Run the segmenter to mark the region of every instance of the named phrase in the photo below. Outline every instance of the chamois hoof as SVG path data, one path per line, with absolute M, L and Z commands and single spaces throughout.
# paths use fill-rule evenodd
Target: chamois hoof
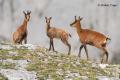
M 70 55 L 70 52 L 67 54 Z
M 54 51 L 56 50 L 52 51 L 58 53 L 58 51 Z
M 87 61 L 90 61 L 89 57 L 88 59 L 87 57 Z
M 82 56 L 78 55 L 79 58 Z

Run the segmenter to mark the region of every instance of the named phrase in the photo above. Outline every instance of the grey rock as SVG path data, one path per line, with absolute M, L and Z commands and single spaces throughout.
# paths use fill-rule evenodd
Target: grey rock
M 37 80 L 36 73 L 34 72 L 30 72 L 22 70 L 18 70 L 6 69 L 1 69 L 0 72 L 2 74 L 10 80 Z

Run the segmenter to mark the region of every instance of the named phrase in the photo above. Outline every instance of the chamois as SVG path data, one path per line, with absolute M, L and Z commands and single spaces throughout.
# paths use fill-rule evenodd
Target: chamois
M 24 20 L 22 24 L 22 25 L 19 26 L 17 30 L 13 33 L 13 43 L 16 44 L 22 44 L 23 39 L 24 41 L 24 43 L 27 44 L 27 26 L 28 22 L 30 19 L 30 17 L 31 11 L 27 11 L 27 14 L 24 10 L 23 12 L 25 16 L 24 15 Z
M 106 60 L 105 61 L 107 64 L 108 60 L 108 55 L 109 55 L 106 49 L 106 45 L 108 40 L 109 40 L 111 39 L 107 37 L 101 33 L 91 30 L 87 29 L 82 29 L 80 21 L 84 18 L 81 18 L 80 15 L 78 19 L 77 20 L 75 15 L 75 17 L 75 21 L 73 21 L 70 25 L 71 27 L 75 27 L 77 31 L 77 33 L 80 39 L 81 44 L 82 44 L 79 49 L 79 55 L 78 53 L 79 58 L 81 54 L 81 49 L 84 47 L 86 53 L 87 59 L 89 59 L 87 47 L 86 45 L 90 45 L 94 46 L 103 51 L 104 51 L 104 54 L 102 54 L 101 63 L 105 62 L 104 61 L 104 55 L 106 55 Z
M 52 46 L 53 50 L 54 51 L 55 51 L 54 46 L 53 40 L 54 38 L 61 39 L 62 42 L 69 47 L 68 55 L 70 55 L 71 50 L 71 46 L 68 42 L 68 37 L 70 36 L 71 38 L 71 35 L 63 30 L 58 28 L 52 27 L 51 28 L 50 22 L 52 18 L 52 17 L 47 18 L 49 17 L 45 17 L 46 22 L 46 26 L 47 36 L 49 37 L 50 41 L 50 45 L 49 49 L 50 51 Z

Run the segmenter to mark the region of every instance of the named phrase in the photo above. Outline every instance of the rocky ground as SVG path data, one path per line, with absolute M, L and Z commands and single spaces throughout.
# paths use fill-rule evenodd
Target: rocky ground
M 101 64 L 93 62 L 78 58 L 77 56 L 72 55 L 68 56 L 67 53 L 63 53 L 48 51 L 48 49 L 35 45 L 30 44 L 22 45 L 21 45 L 2 44 L 0 46 L 0 80 L 120 80 L 120 65 L 106 64 Z

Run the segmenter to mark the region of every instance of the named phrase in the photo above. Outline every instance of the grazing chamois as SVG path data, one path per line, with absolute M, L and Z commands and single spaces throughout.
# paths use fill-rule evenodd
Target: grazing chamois
M 78 36 L 79 36 L 81 44 L 82 44 L 79 49 L 79 55 L 78 53 L 79 58 L 81 54 L 81 49 L 84 48 L 86 53 L 87 59 L 89 59 L 87 47 L 86 45 L 91 45 L 96 47 L 104 51 L 104 54 L 102 54 L 101 64 L 102 63 L 104 62 L 104 55 L 106 55 L 106 60 L 105 61 L 107 64 L 108 60 L 108 53 L 106 49 L 106 45 L 108 40 L 109 40 L 111 39 L 107 37 L 101 33 L 91 30 L 87 29 L 82 29 L 80 21 L 84 18 L 80 18 L 80 15 L 78 19 L 77 20 L 75 15 L 75 21 L 74 21 L 69 25 L 76 28 Z
M 13 33 L 13 43 L 16 44 L 22 44 L 23 39 L 24 41 L 24 43 L 27 44 L 27 26 L 28 22 L 30 19 L 30 17 L 31 11 L 27 11 L 27 13 L 24 11 L 23 10 L 24 16 L 24 20 L 22 24 L 22 25 L 19 26 L 17 30 Z
M 46 16 L 45 18 L 46 22 L 46 26 L 47 36 L 49 37 L 50 41 L 50 45 L 49 49 L 50 51 L 52 46 L 53 50 L 54 51 L 55 51 L 54 46 L 53 40 L 54 38 L 61 39 L 62 42 L 69 47 L 68 55 L 70 55 L 71 50 L 71 46 L 68 42 L 68 37 L 70 36 L 71 38 L 71 35 L 63 30 L 58 28 L 52 27 L 51 28 L 50 22 L 52 17 L 47 18 Z

